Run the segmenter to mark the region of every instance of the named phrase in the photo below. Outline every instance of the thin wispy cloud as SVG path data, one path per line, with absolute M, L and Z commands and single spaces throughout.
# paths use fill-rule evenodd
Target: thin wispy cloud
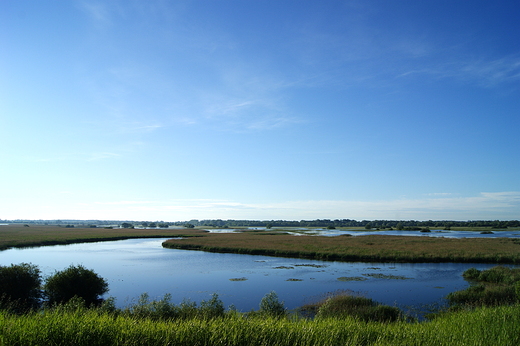
M 111 23 L 108 5 L 105 3 L 95 1 L 81 1 L 80 6 L 89 16 L 97 25 L 105 25 Z

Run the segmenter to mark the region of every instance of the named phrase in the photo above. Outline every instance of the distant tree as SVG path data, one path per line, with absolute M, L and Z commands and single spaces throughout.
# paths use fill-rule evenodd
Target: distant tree
M 184 227 L 186 228 L 190 228 L 191 229 L 195 227 L 193 224 L 189 223 L 187 224 L 185 224 Z
M 40 287 L 41 283 L 41 277 L 39 268 L 34 265 L 26 263 L 22 263 L 17 265 L 12 264 L 8 267 L 6 266 L 0 266 L 0 308 L 12 310 L 16 312 L 25 312 L 39 307 L 41 295 Z
M 124 228 L 133 228 L 134 226 L 130 223 L 125 222 L 121 224 L 121 227 Z
M 271 229 L 273 227 L 272 223 L 268 223 L 266 226 L 266 229 Z
M 157 226 L 158 225 L 154 222 L 150 222 L 152 223 L 149 223 L 148 227 L 152 228 L 156 228 Z
M 365 229 L 369 230 L 372 229 L 372 223 L 368 222 L 365 226 Z
M 102 302 L 100 296 L 108 291 L 108 285 L 105 280 L 92 270 L 87 269 L 81 265 L 76 266 L 72 265 L 62 271 L 58 271 L 47 279 L 44 288 L 44 293 L 47 298 L 50 305 L 66 303 L 74 297 L 82 298 L 87 306 L 93 305 L 97 305 Z

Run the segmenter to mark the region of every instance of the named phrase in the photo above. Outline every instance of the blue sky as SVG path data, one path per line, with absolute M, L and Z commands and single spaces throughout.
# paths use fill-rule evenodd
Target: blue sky
M 195 219 L 368 219 L 435 220 L 520 219 L 520 3 L 516 1 L 225 1 L 89 1 L 7 1 L 0 2 L 0 219 L 106 219 L 177 221 Z

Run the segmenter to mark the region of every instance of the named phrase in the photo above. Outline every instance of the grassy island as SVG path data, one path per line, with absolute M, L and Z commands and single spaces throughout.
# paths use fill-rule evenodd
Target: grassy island
M 351 236 L 337 236 L 333 237 L 317 236 L 296 236 L 273 231 L 261 232 L 223 233 L 207 233 L 200 237 L 183 239 L 172 239 L 163 243 L 163 247 L 179 249 L 198 250 L 214 252 L 246 254 L 323 260 L 344 261 L 390 262 L 450 262 L 473 263 L 506 263 L 513 264 L 520 263 L 520 239 L 512 238 L 447 238 L 381 235 Z

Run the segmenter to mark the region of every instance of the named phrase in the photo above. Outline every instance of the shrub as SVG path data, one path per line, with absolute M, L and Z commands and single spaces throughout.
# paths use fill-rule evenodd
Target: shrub
M 481 271 L 473 267 L 468 269 L 462 274 L 465 279 L 473 280 L 477 280 L 478 279 L 481 272 Z
M 9 309 L 15 312 L 24 312 L 39 307 L 41 295 L 40 287 L 41 283 L 41 277 L 39 268 L 34 265 L 26 263 L 22 263 L 17 265 L 11 264 L 11 266 L 0 266 L 0 308 L 5 309 Z
M 211 298 L 211 299 L 207 301 L 203 300 L 200 304 L 199 311 L 201 317 L 208 319 L 213 318 L 220 317 L 224 316 L 225 309 L 222 301 L 219 299 L 218 294 L 214 293 Z
M 82 298 L 87 306 L 98 305 L 102 302 L 100 296 L 108 291 L 108 285 L 106 281 L 92 270 L 87 269 L 81 265 L 76 266 L 72 265 L 62 271 L 59 271 L 47 279 L 44 288 L 44 292 L 48 299 L 48 303 L 52 305 L 65 303 L 74 297 L 78 297 Z
M 275 317 L 281 317 L 286 315 L 286 310 L 283 302 L 279 302 L 277 294 L 273 290 L 267 294 L 261 299 L 260 306 L 260 313 Z

